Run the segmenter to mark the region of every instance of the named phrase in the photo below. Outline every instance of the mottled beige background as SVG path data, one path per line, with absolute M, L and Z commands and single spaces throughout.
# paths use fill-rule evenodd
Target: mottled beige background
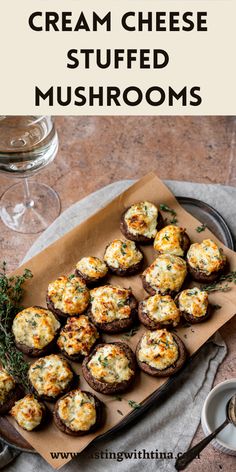
M 72 0 L 20 0 L 7 0 L 2 7 L 2 13 L 0 17 L 0 42 L 5 45 L 0 54 L 1 77 L 0 100 L 2 114 L 27 114 L 94 115 L 221 115 L 233 115 L 236 110 L 235 77 L 235 62 L 234 57 L 236 0 L 144 0 L 99 0 L 76 1 Z M 67 86 L 71 86 L 73 92 L 77 86 L 94 86 L 96 91 L 98 86 L 116 86 L 123 90 L 130 86 L 137 86 L 145 92 L 149 87 L 158 86 L 168 92 L 169 85 L 178 93 L 185 85 L 189 89 L 194 86 L 201 86 L 202 105 L 198 106 L 190 106 L 188 97 L 187 106 L 182 106 L 181 102 L 175 101 L 172 107 L 165 101 L 161 106 L 153 107 L 144 102 L 137 106 L 127 106 L 122 99 L 120 108 L 114 104 L 99 106 L 96 99 L 93 106 L 74 106 L 75 96 L 70 105 L 62 106 L 55 101 L 52 108 L 48 105 L 48 101 L 40 101 L 40 108 L 34 105 L 34 92 L 37 85 L 44 93 L 52 86 L 61 86 L 64 100 Z M 165 49 L 170 57 L 169 65 L 162 69 L 139 69 L 138 63 L 131 69 L 126 70 L 126 65 L 118 69 L 100 69 L 95 65 L 88 69 L 81 67 L 72 70 L 66 67 L 68 49 L 105 49 Z M 93 9 L 102 19 L 111 9 L 112 13 L 112 30 L 108 33 L 104 27 L 95 32 L 90 31 L 68 32 L 34 32 L 28 25 L 28 18 L 33 11 L 73 11 L 72 28 L 74 27 L 82 9 L 91 28 L 91 18 Z M 126 11 L 143 11 L 145 15 L 149 12 L 162 11 L 167 12 L 167 31 L 163 32 L 152 31 L 130 32 L 122 28 L 121 19 Z M 180 18 L 185 11 L 193 11 L 195 19 L 197 11 L 208 11 L 207 21 L 208 31 L 168 31 L 168 11 L 180 12 Z M 130 18 L 128 24 L 133 26 L 135 22 Z M 41 22 L 38 18 L 36 24 L 41 26 Z

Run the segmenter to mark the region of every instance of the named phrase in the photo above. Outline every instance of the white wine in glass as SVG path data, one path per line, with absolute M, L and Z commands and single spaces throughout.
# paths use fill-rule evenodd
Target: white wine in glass
M 2 220 L 7 226 L 16 231 L 23 233 L 37 233 L 48 227 L 52 222 L 60 213 L 60 200 L 58 195 L 51 187 L 27 179 L 33 175 L 51 162 L 55 157 L 58 150 L 58 139 L 53 120 L 50 116 L 0 116 L 0 172 L 13 177 L 21 179 L 19 183 L 14 184 L 2 194 L 0 207 Z

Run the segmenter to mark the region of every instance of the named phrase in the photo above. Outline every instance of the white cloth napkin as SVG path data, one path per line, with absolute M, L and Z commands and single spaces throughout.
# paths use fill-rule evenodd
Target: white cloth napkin
M 161 395 L 161 399 L 131 425 L 112 435 L 107 439 L 99 440 L 96 445 L 90 446 L 76 458 L 60 470 L 64 472 L 105 472 L 113 472 L 114 468 L 123 472 L 140 470 L 144 468 L 149 471 L 169 472 L 174 471 L 175 456 L 188 448 L 199 423 L 201 410 L 204 400 L 212 386 L 216 372 L 226 353 L 226 345 L 218 333 L 206 343 L 187 368 L 179 375 L 169 390 Z M 96 192 L 75 204 L 64 212 L 37 240 L 24 258 L 24 262 L 78 224 L 103 206 L 130 185 L 134 181 L 123 181 L 112 184 L 107 187 Z M 230 212 L 231 202 L 235 200 L 236 190 L 229 187 L 178 182 L 167 182 L 168 186 L 175 194 L 199 198 L 211 204 L 223 214 L 236 233 L 236 223 Z M 8 466 L 4 469 L 10 472 L 49 472 L 53 470 L 41 457 L 36 454 L 21 453 L 13 462 L 15 451 L 7 446 L 2 445 L 3 449 L 0 453 L 0 467 Z

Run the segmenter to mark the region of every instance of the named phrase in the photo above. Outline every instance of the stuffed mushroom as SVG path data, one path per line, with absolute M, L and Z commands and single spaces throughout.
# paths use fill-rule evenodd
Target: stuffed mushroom
M 111 343 L 98 344 L 93 351 L 88 357 L 84 359 L 82 366 L 83 375 L 90 386 L 96 391 L 105 394 L 109 394 L 120 393 L 128 389 L 134 380 L 136 371 L 136 363 L 134 354 L 127 344 L 120 342 L 115 342 Z
M 195 287 L 188 289 L 184 290 L 176 296 L 176 303 L 182 315 L 183 315 L 187 322 L 193 323 L 197 323 L 201 322 L 205 320 L 209 317 L 210 313 L 210 307 L 208 297 L 208 293 L 202 290 L 197 287 Z
M 32 387 L 32 391 L 41 399 L 50 401 L 54 401 L 72 388 L 75 378 L 73 371 L 67 361 L 60 356 L 52 353 L 51 355 L 41 358 L 34 362 L 30 367 L 28 373 L 29 380 Z
M 163 219 L 158 207 L 152 203 L 148 201 L 143 201 L 134 204 L 127 208 L 123 214 L 122 214 L 120 226 L 121 231 L 127 239 L 144 244 L 151 244 L 157 233 L 157 231 L 164 225 Z
M 108 268 L 105 262 L 97 257 L 88 256 L 90 257 L 84 257 L 77 262 L 76 267 L 76 272 L 75 270 L 76 275 L 82 277 L 85 282 L 88 286 L 92 286 L 104 281 L 107 276 L 108 272 Z
M 158 293 L 162 295 L 173 295 L 179 291 L 183 284 L 187 274 L 187 266 L 185 260 L 181 257 L 168 254 L 162 254 L 156 258 L 152 264 L 144 271 L 141 277 L 142 279 L 144 289 L 151 295 Z
M 178 371 L 184 365 L 186 358 L 186 350 L 183 342 L 175 333 L 171 333 L 164 329 L 146 332 L 141 338 L 136 349 L 136 356 L 139 367 L 145 372 L 150 375 L 158 377 L 166 377 L 171 375 Z
M 46 297 L 47 303 L 48 308 L 55 314 L 60 317 L 64 317 L 80 315 L 86 310 L 89 303 L 89 291 L 84 281 L 81 277 L 73 276 L 60 276 L 59 278 L 49 284 Z
M 1 368 L 0 369 L 0 415 L 2 415 L 7 414 L 14 404 L 19 398 L 23 396 L 23 393 L 21 389 L 14 379 L 5 369 Z
M 189 237 L 184 229 L 180 227 L 173 225 L 167 225 L 158 232 L 155 238 L 154 243 L 154 249 L 160 254 L 170 254 L 182 257 L 185 255 L 190 245 L 190 241 Z
M 200 243 L 195 243 L 191 245 L 187 253 L 187 259 L 188 269 L 190 274 L 194 280 L 204 283 L 210 283 L 214 281 L 219 278 L 222 274 L 226 266 L 227 260 L 224 254 L 222 249 L 218 247 L 216 243 L 209 239 L 205 239 Z
M 88 311 L 88 316 L 98 329 L 105 332 L 112 333 L 118 333 L 128 329 L 133 325 L 137 317 L 137 306 L 138 304 L 136 299 L 132 293 L 131 289 L 123 288 L 111 285 L 106 285 L 101 287 L 95 288 L 90 292 L 91 297 L 90 300 L 90 305 Z
M 27 431 L 31 431 L 36 430 L 43 426 L 46 421 L 47 417 L 47 413 L 50 413 L 46 409 L 45 405 L 41 402 L 32 394 L 28 394 L 21 399 L 17 401 L 11 409 L 10 413 L 14 418 L 20 427 Z
M 143 254 L 134 241 L 116 239 L 107 245 L 104 256 L 104 259 L 111 272 L 115 273 L 116 275 L 123 276 L 131 275 L 137 273 L 141 268 L 143 261 Z
M 84 315 L 80 315 L 79 317 L 72 317 L 68 318 L 66 324 L 61 330 L 59 336 L 57 340 L 57 344 L 62 353 L 68 358 L 72 360 L 79 361 L 89 354 L 92 349 L 99 338 L 99 334 L 96 327 L 89 321 L 88 317 Z
M 138 311 L 138 315 L 141 322 L 147 327 L 152 330 L 168 327 L 169 328 L 175 327 L 179 324 L 181 316 L 180 317 L 180 312 L 173 299 L 169 295 L 165 295 L 155 294 L 139 303 Z
M 81 436 L 93 432 L 99 428 L 102 422 L 103 416 L 103 404 L 93 393 L 77 389 L 71 391 L 59 399 L 56 403 L 53 415 L 56 426 L 64 433 L 74 436 Z
M 30 356 L 35 357 L 43 355 L 49 352 L 53 347 L 60 327 L 60 323 L 55 315 L 50 311 L 41 307 L 35 306 L 24 309 L 18 313 L 14 319 L 12 328 L 17 348 L 24 353 Z

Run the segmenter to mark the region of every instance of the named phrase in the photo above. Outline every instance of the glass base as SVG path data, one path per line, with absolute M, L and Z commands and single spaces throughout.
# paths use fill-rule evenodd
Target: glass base
M 48 227 L 56 218 L 60 213 L 61 208 L 60 199 L 56 191 L 47 185 L 29 181 L 27 182 L 30 198 L 26 203 L 25 198 L 25 191 L 24 182 L 22 181 L 12 186 L 4 192 L 2 196 L 0 209 L 1 213 L 1 217 L 6 226 L 13 230 L 21 233 L 30 234 L 39 233 Z

